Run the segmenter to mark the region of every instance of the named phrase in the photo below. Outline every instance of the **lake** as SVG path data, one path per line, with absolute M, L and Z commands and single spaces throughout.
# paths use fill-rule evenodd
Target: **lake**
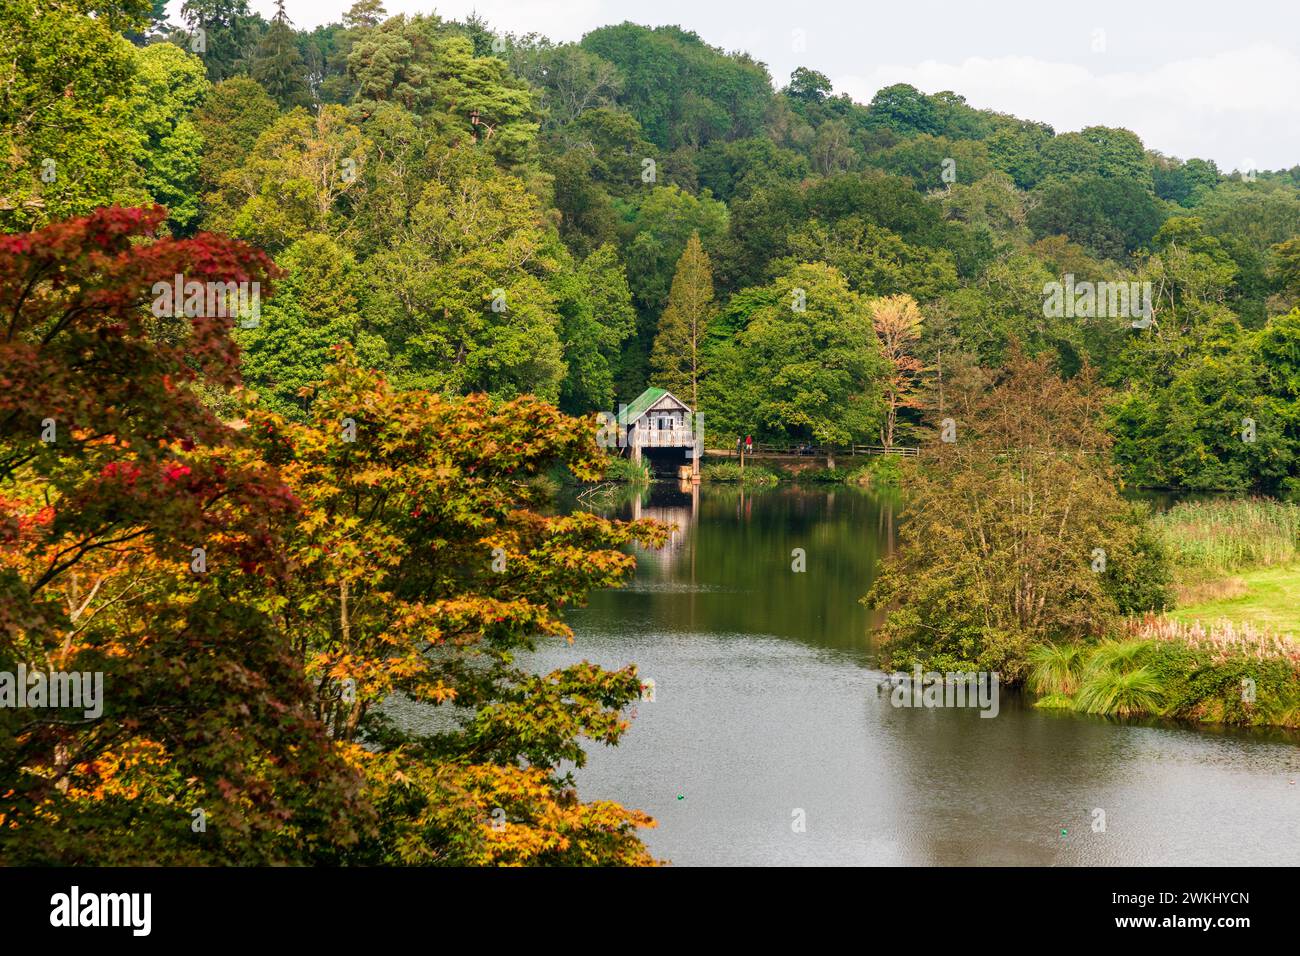
M 667 548 L 636 551 L 639 571 L 626 588 L 593 594 L 589 606 L 569 613 L 575 643 L 548 642 L 529 663 L 542 671 L 585 659 L 613 668 L 633 663 L 655 683 L 655 700 L 638 703 L 632 728 L 617 748 L 588 745 L 589 763 L 575 774 L 583 800 L 608 799 L 645 810 L 659 821 L 642 835 L 655 855 L 676 865 L 1300 864 L 1300 750 L 1293 736 L 1122 722 L 1038 710 L 1004 689 L 996 719 L 981 718 L 977 709 L 895 708 L 883 690 L 873 629 L 879 618 L 858 602 L 871 583 L 876 559 L 892 547 L 900 509 L 896 498 L 850 488 L 747 490 L 657 483 L 634 500 L 594 510 L 612 517 L 651 516 L 679 526 Z M 803 549 L 806 570 L 793 571 L 794 549 Z

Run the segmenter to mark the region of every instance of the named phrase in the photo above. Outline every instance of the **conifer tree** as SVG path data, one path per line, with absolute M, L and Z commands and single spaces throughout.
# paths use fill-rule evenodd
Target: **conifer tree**
M 251 75 L 277 102 L 282 108 L 290 109 L 296 106 L 309 106 L 312 100 L 305 81 L 306 69 L 296 43 L 295 35 L 284 8 L 284 0 L 277 0 L 277 11 L 267 31 L 258 44 L 250 65 Z
M 651 366 L 657 383 L 685 400 L 688 395 L 693 409 L 697 409 L 700 378 L 703 370 L 701 360 L 709 319 L 713 310 L 713 286 L 711 262 L 700 241 L 699 234 L 694 232 L 676 266 L 667 306 L 661 318 L 651 357 Z

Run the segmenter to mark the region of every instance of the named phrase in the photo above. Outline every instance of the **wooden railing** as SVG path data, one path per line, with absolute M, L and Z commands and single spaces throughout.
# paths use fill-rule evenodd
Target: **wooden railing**
M 869 455 L 890 455 L 913 456 L 919 455 L 920 447 L 910 446 L 890 446 L 858 445 L 851 445 L 850 455 L 864 454 Z
M 642 448 L 669 448 L 692 447 L 696 441 L 696 434 L 688 429 L 642 429 L 638 428 L 632 430 L 629 437 L 629 443 L 638 445 Z
M 746 456 L 752 455 L 756 457 L 792 457 L 825 458 L 829 455 L 836 457 L 877 456 L 883 455 L 914 456 L 919 455 L 919 448 L 912 446 L 884 446 L 861 444 L 838 446 L 815 445 L 806 443 L 786 444 L 755 442 L 750 450 L 746 450 Z M 726 449 L 709 450 L 707 454 L 729 457 L 738 457 L 738 451 L 734 447 Z

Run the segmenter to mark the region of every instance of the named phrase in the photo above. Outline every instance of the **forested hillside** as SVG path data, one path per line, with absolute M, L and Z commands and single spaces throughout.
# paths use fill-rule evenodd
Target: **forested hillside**
M 271 409 L 303 415 L 299 389 L 320 379 L 334 343 L 345 341 L 400 385 L 508 397 L 530 392 L 577 414 L 628 402 L 648 383 L 696 382 L 712 441 L 742 433 L 787 440 L 879 440 L 885 368 L 872 331 L 883 297 L 908 296 L 920 307 L 919 337 L 909 348 L 922 366 L 898 413 L 897 440 L 914 442 L 927 411 L 1001 364 L 1013 339 L 1031 353 L 1054 352 L 1066 374 L 1091 361 L 1115 392 L 1110 411 L 1117 456 L 1129 483 L 1188 488 L 1288 490 L 1300 439 L 1300 237 L 1300 170 L 1225 172 L 1206 159 L 1167 157 L 1144 147 L 1139 132 L 1098 126 L 1069 132 L 969 105 L 957 90 L 927 95 L 904 84 L 883 89 L 866 105 L 837 94 L 813 63 L 775 81 L 763 64 L 677 27 L 605 26 L 572 45 L 510 33 L 510 24 L 386 15 L 378 0 L 360 0 L 340 22 L 307 32 L 250 14 L 243 0 L 189 0 L 184 25 L 119 36 L 70 12 L 8 19 L 3 43 L 76 49 L 69 62 L 31 61 L 5 95 L 4 113 L 20 130 L 0 180 L 3 226 L 18 230 L 111 203 L 161 202 L 174 235 L 221 232 L 265 248 L 286 273 L 258 328 L 240 332 L 245 377 Z M 1069 275 L 1077 282 L 1151 282 L 1153 320 L 1139 329 L 1121 317 L 1044 316 L 1045 285 Z M 703 251 L 689 281 L 711 284 L 712 299 L 698 349 L 671 334 L 656 351 L 678 262 L 695 234 Z M 38 160 L 47 156 L 69 171 L 46 183 Z M 1257 442 L 1238 440 L 1242 418 L 1257 422 Z M 54 71 L 65 95 L 49 100 Z

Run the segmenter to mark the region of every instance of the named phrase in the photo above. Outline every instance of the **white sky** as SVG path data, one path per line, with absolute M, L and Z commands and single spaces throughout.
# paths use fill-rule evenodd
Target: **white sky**
M 743 49 L 766 64 L 779 86 L 798 65 L 828 74 L 837 90 L 865 103 L 882 86 L 905 81 L 929 93 L 951 88 L 971 104 L 1053 124 L 1059 133 L 1096 124 L 1130 128 L 1151 148 L 1176 156 L 1213 158 L 1224 170 L 1289 168 L 1300 163 L 1300 0 L 1269 0 L 1227 5 L 1198 0 L 1076 0 L 1068 5 L 1045 0 L 966 0 L 962 2 L 849 0 L 444 0 L 384 0 L 389 14 L 431 12 L 458 19 L 473 10 L 507 33 L 539 32 L 557 41 L 576 40 L 595 27 L 628 20 L 649 26 L 676 24 L 727 50 Z M 353 0 L 285 0 L 289 17 L 300 29 L 338 20 Z M 274 0 L 250 0 L 251 8 L 270 16 Z M 172 0 L 173 21 L 179 21 L 179 0 Z

